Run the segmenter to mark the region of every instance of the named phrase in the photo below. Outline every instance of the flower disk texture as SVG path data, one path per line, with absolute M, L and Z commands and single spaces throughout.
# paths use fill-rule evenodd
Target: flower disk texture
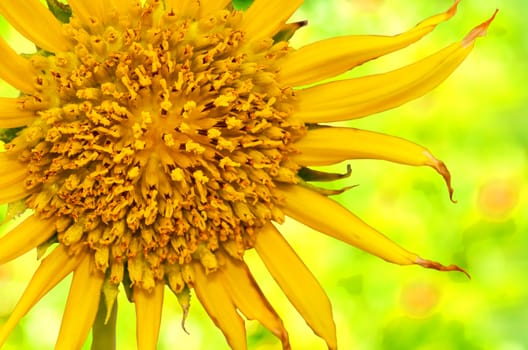
M 341 192 L 316 187 L 309 181 L 329 181 L 349 176 L 318 171 L 309 168 L 359 158 L 381 159 L 408 165 L 432 167 L 443 177 L 452 196 L 449 170 L 425 148 L 397 137 L 357 129 L 329 126 L 320 123 L 355 119 L 392 108 L 422 95 L 442 82 L 468 55 L 476 38 L 484 34 L 491 19 L 471 31 L 465 38 L 414 64 L 385 74 L 302 87 L 344 73 L 360 64 L 412 44 L 455 14 L 458 3 L 397 36 L 344 36 L 293 49 L 287 40 L 306 22 L 285 23 L 303 1 L 255 0 L 246 12 L 234 10 L 229 0 L 196 1 L 71 0 L 66 4 L 49 0 L 47 8 L 37 0 L 0 4 L 0 13 L 21 33 L 37 45 L 36 53 L 19 55 L 1 38 L 0 47 L 5 57 L 0 66 L 0 77 L 21 92 L 18 98 L 0 98 L 0 126 L 6 151 L 0 154 L 0 204 L 8 204 L 9 220 L 30 208 L 31 215 L 0 239 L 0 264 L 10 261 L 36 247 L 44 258 L 9 319 L 0 330 L 0 347 L 20 320 L 38 300 L 70 273 L 74 273 L 56 349 L 81 349 L 90 329 L 115 320 L 111 314 L 121 285 L 136 307 L 138 349 L 154 349 L 157 343 L 165 285 L 177 296 L 186 318 L 192 289 L 233 349 L 246 349 L 244 318 L 258 320 L 281 340 L 283 349 L 290 349 L 288 335 L 280 318 L 261 291 L 244 261 L 244 252 L 254 248 L 278 284 L 315 333 L 326 341 L 329 349 L 338 348 L 330 303 L 324 291 L 276 228 L 285 215 L 395 264 L 418 264 L 431 269 L 464 271 L 456 265 L 445 266 L 405 250 L 327 196 Z M 94 344 L 101 341 L 95 331 Z

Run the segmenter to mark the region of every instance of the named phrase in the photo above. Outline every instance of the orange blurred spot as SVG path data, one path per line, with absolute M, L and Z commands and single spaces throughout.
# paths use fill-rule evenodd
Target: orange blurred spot
M 424 282 L 413 282 L 403 288 L 401 298 L 401 303 L 404 310 L 408 315 L 415 317 L 424 317 L 431 313 L 431 312 L 438 303 L 440 298 L 440 293 L 437 287 L 430 283 Z
M 518 203 L 519 197 L 519 186 L 515 181 L 502 179 L 500 180 L 493 180 L 481 187 L 478 196 L 478 206 L 483 215 L 490 219 L 499 220 L 503 220 L 507 218 Z

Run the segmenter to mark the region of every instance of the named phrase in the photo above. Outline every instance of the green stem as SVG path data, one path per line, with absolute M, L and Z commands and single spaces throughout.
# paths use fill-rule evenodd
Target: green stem
M 110 314 L 107 321 L 107 307 L 103 292 L 101 296 L 97 313 L 92 329 L 93 340 L 92 341 L 91 350 L 116 350 L 116 332 L 117 310 L 117 300 L 114 304 L 110 312 Z

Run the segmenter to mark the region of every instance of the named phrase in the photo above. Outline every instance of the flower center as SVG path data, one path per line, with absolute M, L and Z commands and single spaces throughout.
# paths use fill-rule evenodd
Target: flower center
M 109 278 L 114 283 L 120 283 L 127 272 L 132 283 L 151 288 L 157 280 L 172 279 L 179 290 L 184 287 L 186 265 L 194 259 L 201 261 L 207 271 L 213 271 L 218 267 L 214 252 L 221 248 L 238 258 L 253 245 L 255 230 L 270 220 L 282 221 L 281 201 L 274 192 L 275 183 L 296 183 L 297 165 L 286 158 L 292 152 L 291 143 L 304 135 L 304 125 L 289 118 L 294 102 L 293 89 L 281 86 L 276 80 L 275 60 L 288 53 L 287 41 L 275 43 L 270 39 L 251 41 L 238 28 L 242 13 L 221 11 L 206 17 L 178 16 L 159 2 L 153 2 L 127 17 L 109 16 L 104 25 L 94 19 L 89 27 L 81 25 L 74 16 L 65 27 L 74 44 L 74 50 L 53 55 L 34 55 L 31 60 L 38 74 L 37 81 L 38 92 L 25 98 L 24 108 L 35 110 L 42 117 L 24 130 L 7 147 L 20 153 L 19 159 L 28 164 L 27 189 L 33 191 L 26 204 L 44 218 L 57 217 L 57 240 L 68 247 L 81 243 L 93 250 L 97 268 L 103 271 L 110 269 Z

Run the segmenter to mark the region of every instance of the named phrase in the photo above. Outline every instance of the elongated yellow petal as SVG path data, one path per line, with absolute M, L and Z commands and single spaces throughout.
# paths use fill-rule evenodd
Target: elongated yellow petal
M 193 263 L 195 282 L 194 288 L 198 298 L 215 324 L 223 333 L 232 350 L 247 350 L 245 323 L 239 315 L 232 301 L 230 296 L 224 287 L 221 280 L 222 276 L 218 271 L 205 274 L 203 266 L 198 262 Z
M 451 199 L 453 192 L 451 185 L 451 175 L 443 162 L 437 159 L 426 149 L 414 143 L 401 138 L 380 133 L 352 128 L 330 127 L 322 127 L 311 130 L 300 140 L 295 145 L 296 149 L 302 153 L 295 156 L 296 163 L 308 166 L 333 164 L 350 159 L 380 159 L 407 165 L 420 166 L 424 165 L 432 167 L 443 177 L 447 185 Z
M 23 1 L 0 1 L 0 14 L 6 18 L 19 32 L 34 43 L 39 47 L 51 52 L 66 51 L 70 46 L 69 42 L 63 34 L 62 25 L 42 3 L 38 0 L 25 0 Z
M 26 219 L 13 229 L 0 238 L 0 265 L 16 258 L 35 248 L 49 239 L 56 232 L 55 219 L 50 219 L 44 220 L 32 215 Z
M 424 95 L 442 82 L 461 64 L 473 48 L 475 39 L 485 34 L 486 29 L 494 17 L 472 30 L 461 42 L 453 44 L 426 58 L 413 64 L 387 73 L 328 83 L 298 91 L 299 101 L 299 108 L 295 115 L 300 119 L 308 123 L 330 122 L 355 119 L 393 108 Z
M 318 231 L 338 239 L 379 257 L 389 262 L 402 265 L 418 264 L 424 267 L 445 271 L 460 271 L 466 273 L 463 269 L 454 265 L 445 266 L 433 261 L 422 259 L 417 255 L 406 250 L 364 222 L 338 203 L 314 191 L 295 185 L 281 186 L 278 191 L 286 197 L 286 203 L 283 209 L 285 214 L 302 223 Z
M 204 5 L 200 6 L 200 0 L 165 0 L 165 8 L 171 10 L 177 14 L 177 16 L 192 16 L 196 15 L 199 10 L 200 12 L 200 8 L 208 5 Z
M 12 86 L 23 92 L 30 93 L 34 91 L 33 81 L 34 77 L 33 68 L 30 62 L 16 53 L 0 36 L 0 51 L 2 54 L 2 64 L 0 64 L 0 79 L 4 80 Z
M 226 8 L 232 1 L 230 0 L 209 0 L 203 4 L 202 5 L 202 15 L 204 16 L 215 13 L 215 12 Z
M 58 337 L 55 348 L 55 350 L 76 350 L 81 349 L 92 326 L 97 313 L 104 277 L 104 273 L 96 269 L 91 255 L 85 255 L 76 269 L 75 269 Z
M 133 288 L 133 299 L 135 304 L 136 316 L 136 333 L 138 350 L 155 350 L 157 347 L 158 338 L 161 320 L 164 292 L 164 283 L 157 282 L 151 292 L 137 285 Z
M 59 245 L 43 260 L 33 276 L 29 284 L 15 307 L 8 320 L 4 323 L 0 329 L 0 348 L 4 344 L 8 336 L 23 316 L 45 295 L 79 265 L 82 258 L 87 255 L 81 253 L 72 257 L 64 246 Z
M 27 175 L 27 171 L 26 167 L 15 159 L 9 156 L 5 151 L 0 154 L 0 191 L 11 186 L 12 185 L 23 182 Z
M 279 232 L 272 224 L 268 223 L 256 236 L 255 249 L 271 274 L 293 305 L 299 312 L 316 335 L 325 340 L 329 349 L 336 349 L 337 345 L 335 324 L 333 318 L 331 304 L 326 294 L 316 279 Z
M 27 197 L 30 193 L 26 188 L 22 182 L 18 182 L 11 185 L 11 186 L 4 188 L 0 191 L 0 205 L 2 204 L 14 202 Z
M 257 320 L 281 340 L 284 349 L 290 349 L 289 338 L 286 330 L 281 319 L 270 304 L 260 289 L 253 277 L 246 264 L 241 261 L 237 261 L 230 257 L 223 255 L 224 266 L 219 271 L 222 275 L 220 279 L 231 297 L 236 307 L 243 313 L 246 318 Z
M 132 9 L 138 5 L 138 1 L 134 0 L 110 0 L 111 7 L 118 11 L 118 13 L 123 15 L 127 15 L 131 13 Z
M 421 22 L 409 31 L 393 36 L 352 36 L 338 37 L 324 40 L 305 46 L 285 57 L 280 69 L 280 81 L 286 86 L 298 86 L 312 83 L 341 74 L 365 62 L 398 50 L 407 46 L 417 41 L 430 32 L 439 24 L 451 18 L 455 13 L 459 0 L 447 11 L 431 17 Z
M 248 38 L 257 39 L 259 38 L 273 36 L 282 26 L 291 15 L 300 7 L 304 0 L 292 0 L 288 1 L 276 0 L 255 0 L 245 13 L 240 27 L 245 31 Z
M 27 169 L 15 158 L 7 152 L 0 152 L 0 204 L 12 202 L 22 198 L 29 194 L 24 185 L 24 180 L 27 175 Z
M 14 98 L 0 98 L 0 128 L 13 128 L 23 126 L 28 124 L 35 119 L 35 115 L 33 111 L 21 110 L 21 100 Z

